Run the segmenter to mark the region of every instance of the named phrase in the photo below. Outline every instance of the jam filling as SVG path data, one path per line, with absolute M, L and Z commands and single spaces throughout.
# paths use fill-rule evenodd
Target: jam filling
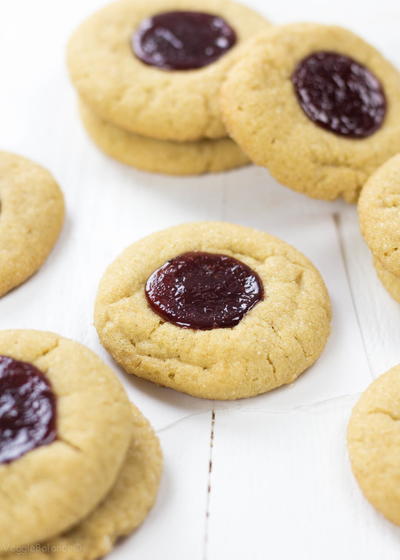
M 145 64 L 157 67 L 166 70 L 188 70 L 200 68 L 208 65 L 215 61 L 228 51 L 237 41 L 236 33 L 230 25 L 221 17 L 207 13 L 192 11 L 172 11 L 159 14 L 143 21 L 132 37 L 132 46 L 134 54 Z
M 306 115 L 317 125 L 333 133 L 350 138 L 359 139 L 368 137 L 378 130 L 382 125 L 385 118 L 387 107 L 386 97 L 382 85 L 376 76 L 368 69 L 350 57 L 332 52 L 322 51 L 310 55 L 299 63 L 292 76 L 292 80 L 299 103 Z
M 239 323 L 247 312 L 263 299 L 264 291 L 262 282 L 258 274 L 244 263 L 227 255 L 202 252 L 187 252 L 168 261 L 153 273 L 148 279 L 145 290 L 148 302 L 153 310 L 165 320 L 181 327 L 202 330 L 233 327 Z
M 6 356 L 0 356 L 0 464 L 9 463 L 19 458 L 35 448 L 52 443 L 56 438 L 56 399 L 49 382 L 45 375 L 32 364 L 15 360 Z

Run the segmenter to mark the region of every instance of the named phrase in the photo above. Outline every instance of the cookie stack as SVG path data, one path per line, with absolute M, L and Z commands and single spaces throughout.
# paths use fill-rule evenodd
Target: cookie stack
M 142 522 L 155 500 L 161 473 L 161 454 L 157 437 L 139 411 L 132 405 L 116 376 L 96 355 L 82 345 L 48 332 L 18 330 L 0 332 L 0 479 L 2 488 L 7 489 L 0 495 L 0 547 L 2 560 L 14 560 L 20 557 L 39 560 L 51 557 L 96 560 L 111 550 L 116 540 L 130 533 Z
M 395 300 L 400 302 L 400 217 L 399 213 L 400 201 L 400 155 L 396 155 L 379 168 L 370 178 L 363 189 L 358 204 L 358 209 L 361 231 L 373 256 L 374 264 L 379 277 L 385 287 Z
M 262 16 L 248 8 L 227 0 L 204 0 L 201 5 L 202 12 L 196 11 L 198 4 L 195 0 L 155 0 L 150 3 L 146 0 L 122 0 L 104 8 L 85 21 L 75 33 L 69 43 L 68 62 L 72 81 L 79 94 L 82 121 L 92 139 L 105 152 L 120 161 L 143 170 L 176 175 L 196 174 L 226 170 L 246 164 L 248 159 L 227 133 L 220 114 L 219 91 L 224 78 L 240 52 L 239 48 L 245 41 L 270 27 Z

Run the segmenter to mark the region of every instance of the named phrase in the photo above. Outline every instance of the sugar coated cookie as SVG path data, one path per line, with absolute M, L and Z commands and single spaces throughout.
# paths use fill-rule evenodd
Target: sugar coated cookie
M 125 131 L 99 118 L 86 106 L 81 103 L 81 119 L 88 133 L 92 139 L 106 154 L 123 163 L 145 171 L 173 175 L 192 175 L 224 171 L 246 165 L 249 161 L 240 148 L 229 138 L 210 140 L 205 139 L 191 142 L 178 142 L 157 140 Z
M 355 202 L 361 188 L 373 171 L 394 154 L 400 151 L 400 74 L 383 56 L 361 38 L 342 28 L 313 24 L 291 24 L 270 29 L 244 46 L 222 89 L 221 104 L 224 120 L 230 134 L 254 162 L 267 168 L 284 185 L 315 198 L 330 200 L 342 196 L 349 202 Z
M 49 172 L 38 165 L 20 156 L 0 151 L 0 187 L 1 209 L 0 234 L 0 297 L 23 282 L 39 269 L 46 259 L 56 242 L 61 230 L 64 218 L 64 205 L 63 196 L 57 184 Z
M 52 537 L 79 521 L 93 509 L 111 488 L 124 459 L 131 437 L 130 406 L 122 388 L 114 375 L 94 354 L 80 345 L 52 334 L 35 331 L 1 331 L 0 336 L 0 395 L 1 402 L 0 483 L 11 491 L 0 495 L 0 549 L 21 546 Z M 31 412 L 37 408 L 37 414 L 31 419 Z
M 74 560 L 95 560 L 111 549 L 116 539 L 131 532 L 143 519 L 154 501 L 160 476 L 161 457 L 157 439 L 142 416 L 129 402 L 124 390 L 114 374 L 99 358 L 82 345 L 50 333 L 35 331 L 1 331 L 0 336 L 0 482 L 7 491 L 0 496 L 0 560 L 52 558 Z
M 117 540 L 128 535 L 141 524 L 151 508 L 154 504 L 159 484 L 162 466 L 162 456 L 158 440 L 149 424 L 138 410 L 132 404 L 132 422 L 133 432 L 126 458 L 114 486 L 106 497 L 92 513 L 78 525 L 65 533 L 50 540 L 38 544 L 19 547 L 13 551 L 5 554 L 0 554 L 0 560 L 80 560 L 97 560 L 110 552 Z
M 372 253 L 378 274 L 384 285 L 395 299 L 400 301 L 400 154 L 390 159 L 373 174 L 366 184 L 361 193 L 358 205 L 358 209 L 361 231 Z
M 155 382 L 195 396 L 214 399 L 234 399 L 256 395 L 293 381 L 318 358 L 324 347 L 330 328 L 330 302 L 324 283 L 314 266 L 299 252 L 285 243 L 263 232 L 226 223 L 200 222 L 174 227 L 149 236 L 131 245 L 107 270 L 100 284 L 95 311 L 95 322 L 101 342 L 119 364 L 128 372 Z
M 72 80 L 82 99 L 98 116 L 120 128 L 145 136 L 162 140 L 191 141 L 206 138 L 220 138 L 227 135 L 221 119 L 218 98 L 219 89 L 227 71 L 235 59 L 238 48 L 243 42 L 269 26 L 263 17 L 254 11 L 230 0 L 203 0 L 200 5 L 194 0 L 122 0 L 106 6 L 83 23 L 70 40 L 68 52 L 68 62 Z
M 348 446 L 353 472 L 365 496 L 376 509 L 395 524 L 400 525 L 400 487 L 399 483 L 400 461 L 400 433 L 399 429 L 400 411 L 400 366 L 396 366 L 374 381 L 363 394 L 353 410 L 348 429 Z

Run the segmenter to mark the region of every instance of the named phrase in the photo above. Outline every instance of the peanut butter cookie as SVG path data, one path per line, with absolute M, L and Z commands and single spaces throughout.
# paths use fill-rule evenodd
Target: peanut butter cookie
M 395 524 L 400 525 L 400 487 L 398 481 L 400 466 L 400 433 L 399 429 L 400 411 L 400 366 L 396 366 L 375 380 L 362 395 L 353 410 L 348 429 L 348 446 L 353 472 L 365 496 L 375 508 L 381 512 L 384 516 Z
M 230 0 L 202 0 L 201 5 L 195 0 L 122 0 L 106 6 L 84 22 L 74 34 L 69 44 L 68 61 L 72 81 L 82 99 L 99 117 L 118 127 L 140 135 L 162 140 L 193 141 L 205 138 L 220 138 L 227 135 L 221 119 L 218 97 L 220 86 L 237 53 L 239 47 L 245 40 L 270 26 L 263 17 L 254 11 Z
M 48 558 L 86 560 L 95 560 L 111 549 L 116 539 L 129 533 L 141 522 L 154 501 L 160 476 L 161 457 L 157 439 L 141 415 L 130 403 L 116 376 L 98 357 L 82 345 L 50 333 L 35 331 L 1 331 L 0 336 L 0 479 L 3 488 L 8 488 L 0 497 L 0 522 L 2 529 L 0 536 L 1 560 Z
M 294 248 L 266 233 L 227 223 L 201 222 L 178 226 L 154 234 L 130 246 L 107 270 L 100 284 L 95 311 L 95 322 L 101 342 L 119 364 L 129 373 L 198 397 L 217 399 L 235 399 L 257 395 L 293 381 L 320 356 L 330 331 L 330 301 L 321 276 L 310 262 Z
M 316 198 L 332 200 L 342 195 L 350 203 L 356 200 L 362 187 L 371 174 L 390 157 L 400 151 L 400 74 L 378 51 L 353 33 L 343 28 L 313 24 L 290 24 L 270 29 L 244 46 L 222 89 L 221 106 L 225 123 L 231 136 L 255 163 L 267 167 L 276 179 L 292 189 Z
M 379 277 L 388 291 L 396 300 L 400 302 L 400 155 L 396 155 L 379 168 L 371 177 L 366 184 L 361 193 L 358 205 L 358 209 L 361 231 L 373 256 L 375 266 Z
M 219 172 L 243 166 L 249 163 L 248 159 L 237 145 L 230 138 L 224 138 L 212 140 L 207 139 L 190 142 L 178 142 L 158 140 L 128 132 L 112 125 L 96 116 L 87 106 L 81 104 L 81 119 L 88 133 L 95 143 L 108 155 L 121 162 L 144 171 L 173 175 L 194 175 Z
M 64 217 L 64 202 L 62 192 L 50 173 L 38 165 L 20 156 L 0 151 L 0 187 L 1 209 L 0 232 L 0 297 L 25 281 L 36 272 L 45 261 L 56 242 L 62 228 Z

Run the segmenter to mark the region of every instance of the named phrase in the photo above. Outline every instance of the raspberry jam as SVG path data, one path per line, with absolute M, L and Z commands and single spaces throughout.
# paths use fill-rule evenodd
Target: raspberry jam
M 232 257 L 221 254 L 202 252 L 187 252 L 168 261 L 152 274 L 148 279 L 145 290 L 148 302 L 153 310 L 165 320 L 181 327 L 202 330 L 235 327 L 242 319 L 264 296 L 263 284 L 258 274 L 244 263 Z
M 52 443 L 56 438 L 56 399 L 49 382 L 45 375 L 32 364 L 15 360 L 5 356 L 0 356 L 0 464 L 9 463 L 19 458 L 35 448 Z
M 359 139 L 370 136 L 381 127 L 385 118 L 387 106 L 385 94 L 382 85 L 376 76 L 364 66 L 347 56 L 331 52 L 321 51 L 310 55 L 299 63 L 292 76 L 292 80 L 299 103 L 306 115 L 317 125 L 336 134 L 350 138 Z
M 207 13 L 191 11 L 172 11 L 159 14 L 143 21 L 132 37 L 132 46 L 134 54 L 145 64 L 157 67 L 166 70 L 186 70 L 197 69 L 208 65 L 215 61 L 228 51 L 237 41 L 236 33 L 230 25 L 221 17 Z

